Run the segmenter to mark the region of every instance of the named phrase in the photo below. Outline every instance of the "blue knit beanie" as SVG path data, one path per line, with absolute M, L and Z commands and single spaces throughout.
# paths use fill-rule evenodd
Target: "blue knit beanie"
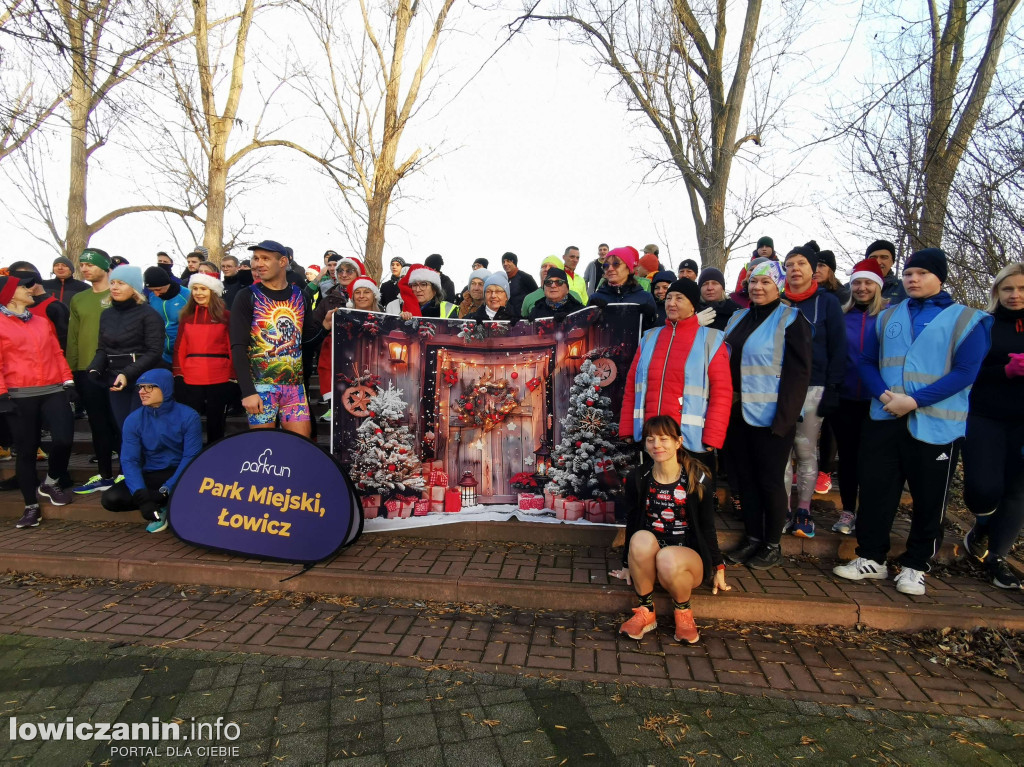
M 144 289 L 143 273 L 140 267 L 125 264 L 117 267 L 111 271 L 109 277 L 110 281 L 121 281 L 133 287 L 138 293 L 142 294 Z

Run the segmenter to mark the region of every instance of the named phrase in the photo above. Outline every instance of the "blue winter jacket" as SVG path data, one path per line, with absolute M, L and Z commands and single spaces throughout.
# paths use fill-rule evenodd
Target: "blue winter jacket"
M 151 307 L 157 311 L 164 323 L 165 335 L 162 357 L 165 362 L 173 363 L 173 350 L 178 329 L 180 315 L 187 301 L 187 291 L 182 289 L 179 285 L 172 284 L 162 297 L 151 293 L 148 300 Z
M 164 484 L 169 490 L 173 489 L 186 465 L 202 450 L 202 428 L 199 414 L 191 408 L 175 401 L 173 397 L 173 377 L 170 371 L 160 368 L 147 371 L 140 376 L 136 384 L 157 384 L 163 394 L 164 400 L 158 407 L 143 406 L 130 413 L 126 419 L 122 431 L 121 467 L 128 489 L 133 493 L 146 487 L 142 473 L 162 470 L 174 467 L 176 471 Z
M 821 285 L 818 291 L 810 297 L 800 302 L 791 302 L 791 305 L 799 309 L 813 326 L 813 354 L 811 378 L 808 386 L 838 386 L 843 383 L 847 360 L 847 338 L 842 310 L 837 298 Z
M 871 399 L 871 393 L 861 379 L 858 367 L 866 338 L 874 337 L 877 315 L 870 315 L 855 303 L 844 316 L 847 336 L 847 365 L 844 380 L 840 390 L 840 396 L 845 399 L 867 401 Z

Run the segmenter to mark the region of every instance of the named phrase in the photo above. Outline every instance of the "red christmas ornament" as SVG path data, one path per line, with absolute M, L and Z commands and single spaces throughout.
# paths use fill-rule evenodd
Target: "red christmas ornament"
M 388 464 L 387 469 L 392 472 L 396 471 L 397 467 L 394 463 L 390 463 L 392 464 Z
M 467 411 L 471 411 L 475 408 L 471 402 L 467 402 L 469 403 L 466 403 L 465 408 Z
M 510 374 L 510 376 L 512 380 L 516 380 L 518 377 L 518 372 L 514 371 Z
M 589 406 L 593 406 L 594 402 L 592 399 L 588 399 L 585 403 Z
M 380 429 L 376 429 L 375 432 L 375 434 L 379 435 L 382 434 L 382 430 Z
M 405 448 L 400 448 L 399 450 L 400 454 L 404 454 L 403 455 L 407 453 L 407 449 Z
M 371 410 L 369 412 L 368 410 L 369 417 L 374 418 L 376 418 L 377 414 L 377 413 Z
M 583 444 L 580 440 L 575 443 L 575 447 L 578 448 L 582 447 L 582 443 Z

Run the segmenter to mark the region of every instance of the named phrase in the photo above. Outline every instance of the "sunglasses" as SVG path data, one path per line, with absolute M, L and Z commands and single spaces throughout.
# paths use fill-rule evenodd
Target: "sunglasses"
M 544 287 L 553 287 L 565 285 L 567 283 L 563 280 L 559 279 L 549 279 L 544 281 Z
M 612 262 L 608 261 L 604 263 L 603 268 L 606 271 L 610 269 L 614 270 L 619 268 L 619 267 L 625 265 L 620 261 Z

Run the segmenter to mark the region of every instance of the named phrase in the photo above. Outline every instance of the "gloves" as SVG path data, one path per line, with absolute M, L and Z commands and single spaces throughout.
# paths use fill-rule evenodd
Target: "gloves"
M 697 319 L 700 326 L 707 326 L 714 322 L 716 317 L 716 311 L 713 307 L 709 307 L 697 313 L 696 314 Z
M 839 394 L 838 389 L 834 386 L 830 386 L 825 389 L 817 409 L 817 415 L 820 417 L 827 417 L 836 411 L 839 406 Z
M 87 371 L 87 377 L 95 383 L 101 383 L 101 376 L 100 371 L 91 369 Z
M 164 487 L 157 491 L 145 489 L 136 490 L 132 495 L 133 502 L 137 504 L 142 515 L 148 520 L 153 520 L 157 519 L 157 514 L 160 508 L 166 504 L 167 500 Z
M 17 411 L 14 400 L 11 397 L 9 393 L 0 394 L 0 414 L 11 414 Z
M 68 402 L 73 405 L 78 404 L 81 400 L 73 381 L 67 381 L 63 383 L 63 388 L 67 396 Z
M 1006 374 L 1008 378 L 1012 378 L 1024 376 L 1024 353 L 1009 353 L 1010 362 L 1005 367 Z

